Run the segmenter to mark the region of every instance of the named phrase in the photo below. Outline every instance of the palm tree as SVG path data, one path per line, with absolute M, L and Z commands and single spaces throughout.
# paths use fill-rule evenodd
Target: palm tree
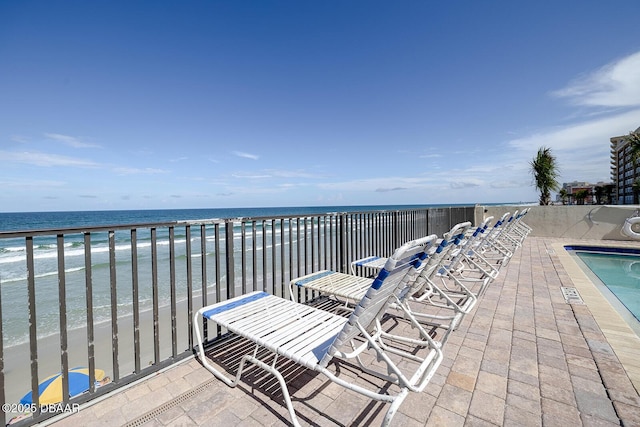
M 537 155 L 530 163 L 531 168 L 531 172 L 533 175 L 536 189 L 540 192 L 540 205 L 549 205 L 551 200 L 551 191 L 557 191 L 560 187 L 557 180 L 559 173 L 555 156 L 551 153 L 551 149 L 543 146 L 539 148 Z
M 569 197 L 569 195 L 566 189 L 565 188 L 561 188 L 558 193 L 560 197 L 562 204 L 565 205 L 567 204 Z
M 632 185 L 633 197 L 633 201 L 634 205 L 639 203 L 640 185 L 640 178 L 639 178 L 634 181 Z
M 640 158 L 640 133 L 636 132 L 630 132 L 627 138 L 631 148 L 631 155 L 635 165 Z
M 605 204 L 606 188 L 603 186 L 597 186 L 594 188 L 595 204 L 601 205 L 600 204 Z
M 605 193 L 606 197 L 605 200 L 605 204 L 611 204 L 615 203 L 614 200 L 615 199 L 614 194 L 615 188 L 616 188 L 614 184 L 609 184 L 605 185 Z
M 589 190 L 587 189 L 580 189 L 575 193 L 575 197 L 578 205 L 583 205 L 585 204 L 585 200 L 588 196 L 589 194 Z

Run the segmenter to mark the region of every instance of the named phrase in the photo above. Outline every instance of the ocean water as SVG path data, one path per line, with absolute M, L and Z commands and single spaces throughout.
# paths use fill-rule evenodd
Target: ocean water
M 395 210 L 420 209 L 434 207 L 459 206 L 470 206 L 469 204 L 449 205 L 393 205 L 357 206 L 289 207 L 242 208 L 192 209 L 142 210 L 79 211 L 63 212 L 48 212 L 0 213 L 0 232 L 5 231 L 31 230 L 38 229 L 54 229 L 70 227 L 133 224 L 205 219 L 226 218 L 269 217 L 287 215 L 300 215 L 339 212 L 364 212 L 384 210 Z
M 361 212 L 417 209 L 452 205 L 413 205 L 409 206 L 351 206 L 161 210 L 11 213 L 0 213 L 0 232 L 35 230 L 52 230 L 81 227 L 160 223 L 189 220 L 273 217 L 295 215 L 314 215 L 337 212 Z M 2 331 L 5 350 L 29 341 L 29 316 L 25 238 L 0 238 L 0 291 L 2 314 Z M 59 333 L 59 276 L 58 243 L 55 235 L 34 236 L 34 275 L 36 286 L 36 320 L 39 339 Z M 169 266 L 170 248 L 167 228 L 158 228 L 156 250 L 158 284 L 153 288 L 152 253 L 151 235 L 148 229 L 140 228 L 136 245 L 138 264 L 140 311 L 152 310 L 154 297 L 161 306 L 169 304 L 171 295 Z M 87 321 L 85 267 L 85 245 L 82 233 L 64 235 L 64 276 L 66 287 L 66 314 L 69 330 L 84 327 Z M 109 322 L 111 318 L 111 302 L 109 244 L 108 233 L 91 233 L 91 268 L 93 288 L 93 319 L 96 324 Z M 132 291 L 131 238 L 129 231 L 115 231 L 117 317 L 132 315 L 134 309 Z M 187 274 L 185 265 L 187 240 L 183 227 L 175 227 L 176 299 L 183 302 L 187 297 Z M 217 255 L 211 230 L 207 233 L 206 254 L 200 253 L 200 235 L 194 230 L 191 240 L 193 271 L 199 273 L 203 256 L 207 259 L 207 269 L 211 269 L 216 255 L 225 260 L 224 244 Z M 262 233 L 258 232 L 255 256 L 261 259 L 263 248 L 270 252 L 273 241 L 270 228 L 262 241 Z M 234 251 L 241 252 L 240 230 L 238 225 L 234 231 Z M 216 289 L 216 275 L 211 271 L 206 285 L 208 289 Z M 193 296 L 198 299 L 202 288 L 195 279 Z M 250 231 L 246 245 L 253 246 Z M 280 235 L 275 238 L 276 245 L 280 245 Z M 221 283 L 227 278 L 222 270 Z M 290 244 L 287 236 L 285 245 Z

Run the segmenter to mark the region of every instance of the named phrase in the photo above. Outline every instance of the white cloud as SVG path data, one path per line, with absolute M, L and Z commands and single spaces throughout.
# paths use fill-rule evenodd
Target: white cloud
M 53 154 L 38 152 L 25 152 L 3 151 L 0 150 L 0 162 L 28 164 L 36 166 L 53 167 L 59 166 L 66 167 L 70 166 L 75 167 L 94 168 L 99 166 L 98 164 L 92 161 L 88 160 Z
M 288 178 L 312 178 L 310 179 L 318 178 L 322 178 L 325 176 L 317 175 L 313 174 L 299 170 L 266 170 L 266 172 L 275 177 Z
M 513 188 L 517 188 L 529 185 L 529 183 L 518 182 L 513 180 L 506 180 L 504 181 L 495 181 L 490 184 L 491 189 L 492 188 L 498 189 Z
M 289 179 L 294 178 L 299 178 L 318 179 L 325 178 L 325 176 L 312 174 L 301 170 L 286 170 L 269 169 L 253 172 L 238 172 L 231 175 L 233 178 L 244 179 L 257 179 L 280 178 L 285 178 Z
M 237 156 L 239 157 L 246 158 L 254 160 L 258 160 L 260 156 L 252 154 L 238 151 L 233 151 L 232 153 Z
M 29 141 L 29 138 L 24 136 L 15 134 L 10 136 L 10 140 L 21 144 L 26 143 Z
M 25 190 L 23 189 L 36 190 L 41 190 L 44 188 L 57 188 L 62 187 L 66 185 L 66 183 L 62 181 L 50 180 L 7 180 L 1 181 L 0 179 L 0 187 L 7 189 L 15 188 Z
M 148 175 L 161 174 L 168 173 L 168 171 L 162 169 L 152 168 L 143 168 L 121 167 L 117 167 L 113 169 L 117 174 L 122 175 L 140 175 L 138 174 Z
M 573 122 L 562 126 L 542 130 L 526 137 L 510 140 L 507 145 L 517 150 L 514 155 L 521 158 L 531 159 L 540 146 L 550 147 L 557 159 L 562 180 L 566 181 L 581 180 L 593 182 L 610 179 L 610 137 L 626 135 L 640 126 L 640 78 L 640 51 L 626 57 L 606 65 L 597 70 L 576 79 L 563 89 L 553 92 L 555 96 L 568 99 L 575 105 L 583 107 L 598 107 L 576 112 Z M 581 118 L 577 121 L 578 113 Z
M 185 156 L 181 156 L 183 157 L 172 158 L 174 159 L 169 159 L 169 161 L 173 163 L 178 162 L 180 162 L 188 160 L 189 158 Z
M 595 71 L 579 78 L 570 83 L 566 88 L 553 92 L 553 95 L 564 98 L 568 98 L 574 103 L 578 105 L 601 107 L 627 107 L 640 105 L 640 51 L 626 57 L 606 65 Z
M 408 189 L 405 187 L 395 187 L 393 188 L 379 188 L 374 191 L 379 192 L 388 192 L 403 191 Z
M 525 138 L 515 139 L 508 143 L 512 147 L 529 151 L 536 150 L 541 146 L 546 146 L 558 150 L 580 150 L 605 147 L 608 151 L 611 137 L 629 133 L 640 125 L 640 109 L 635 109 L 621 114 L 572 124 L 538 133 Z
M 449 184 L 452 189 L 457 189 L 470 188 L 479 187 L 483 185 L 483 182 L 479 180 L 475 179 L 471 180 L 461 181 L 454 181 Z
M 640 108 L 620 114 L 572 124 L 540 132 L 525 138 L 516 139 L 509 142 L 510 146 L 519 150 L 527 159 L 532 158 L 539 147 L 544 146 L 550 148 L 557 159 L 562 180 L 567 181 L 580 180 L 593 182 L 610 180 L 610 137 L 625 135 L 640 126 Z
M 270 178 L 273 176 L 266 174 L 261 175 L 255 174 L 232 174 L 232 177 L 236 178 L 245 179 L 265 179 Z
M 342 181 L 338 182 L 327 182 L 318 184 L 318 188 L 325 190 L 336 191 L 369 192 L 374 192 L 395 191 L 401 189 L 413 189 L 424 186 L 428 182 L 434 179 L 431 177 L 376 177 L 366 179 Z
M 284 183 L 277 185 L 278 188 L 287 189 L 293 189 L 301 187 L 305 187 L 309 185 L 308 184 L 302 183 Z
M 44 136 L 51 139 L 64 143 L 66 145 L 76 148 L 100 148 L 100 146 L 96 144 L 87 143 L 82 141 L 76 137 L 66 135 L 54 133 L 45 133 Z

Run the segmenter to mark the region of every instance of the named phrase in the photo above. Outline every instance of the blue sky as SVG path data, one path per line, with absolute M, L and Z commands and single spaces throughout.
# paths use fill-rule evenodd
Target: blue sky
M 540 146 L 550 147 L 558 160 L 562 181 L 606 181 L 610 180 L 609 137 L 627 134 L 640 126 L 640 4 L 637 0 L 533 2 L 515 1 L 184 1 L 0 1 L 0 211 L 24 211 L 460 203 L 537 201 L 528 164 Z

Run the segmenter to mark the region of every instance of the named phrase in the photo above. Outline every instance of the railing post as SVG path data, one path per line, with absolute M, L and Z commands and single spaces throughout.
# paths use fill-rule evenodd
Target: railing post
M 263 292 L 269 292 L 267 285 L 266 276 L 266 272 L 268 271 L 267 260 L 267 245 L 266 220 L 263 219 L 261 222 L 261 226 L 262 236 L 261 240 L 262 244 L 262 271 L 263 273 L 262 282 Z
M 140 300 L 139 287 L 137 239 L 137 229 L 133 228 L 130 231 L 131 262 L 132 297 L 133 325 L 134 359 L 135 372 L 138 373 L 141 369 L 141 353 L 140 330 L 140 309 L 139 304 Z M 88 248 L 87 252 L 89 257 L 91 253 L 89 244 L 85 244 L 85 248 Z M 91 343 L 93 340 L 93 325 L 91 325 Z M 87 277 L 87 283 L 90 284 L 91 277 Z M 89 295 L 89 288 L 87 288 L 87 295 Z M 93 322 L 93 314 L 90 321 Z M 94 368 L 90 364 L 90 369 Z M 92 348 L 93 355 L 93 344 L 91 344 Z M 92 299 L 90 304 L 93 304 Z
M 115 230 L 109 230 L 108 233 L 109 255 L 109 273 L 111 314 L 112 338 L 112 358 L 113 380 L 117 382 L 120 378 L 119 369 L 119 346 L 118 337 L 117 294 L 116 257 Z
M 338 216 L 338 227 L 336 235 L 338 240 L 337 241 L 337 260 L 339 268 L 339 271 L 344 272 L 348 271 L 348 253 L 348 242 L 346 218 L 347 214 L 345 213 L 340 213 Z
M 279 296 L 283 296 L 281 289 L 278 289 L 277 282 L 277 277 L 276 270 L 277 272 L 276 261 L 276 250 L 277 246 L 276 241 L 276 220 L 272 218 L 271 223 L 271 231 L 272 229 L 271 238 L 271 260 L 272 282 L 273 294 Z
M 208 305 L 207 290 L 207 262 L 206 253 L 207 255 L 206 246 L 206 225 L 201 223 L 200 228 L 200 243 L 201 265 L 201 297 L 202 299 L 201 304 L 203 307 Z M 203 322 L 203 336 L 205 340 L 208 340 L 208 326 L 207 322 Z
M 191 226 L 186 224 L 185 231 L 186 240 L 185 240 L 186 248 L 185 246 L 186 262 L 186 272 L 187 306 L 187 326 L 188 348 L 193 349 L 193 275 L 193 268 L 191 238 Z
M 170 286 L 170 312 L 172 352 L 172 357 L 177 358 L 177 308 L 176 285 L 176 259 L 175 236 L 175 227 L 169 227 L 169 266 L 170 270 L 169 274 Z
M 59 311 L 60 339 L 61 372 L 62 388 L 62 402 L 66 404 L 69 400 L 69 373 L 68 350 L 67 310 L 66 301 L 67 300 L 66 291 L 65 263 L 64 246 L 64 234 L 57 234 L 57 250 L 58 272 L 58 285 L 59 297 L 58 301 Z
M 34 247 L 33 236 L 27 236 L 25 244 L 26 248 L 26 266 L 28 273 L 27 279 L 28 291 L 29 323 L 30 351 L 31 384 L 32 390 L 32 400 L 35 405 L 39 404 L 38 360 L 37 341 L 36 299 L 35 293 L 34 256 Z
M 393 237 L 392 235 L 393 246 L 394 248 L 398 248 L 403 242 L 401 242 L 401 237 L 399 219 L 399 212 L 395 210 L 392 214 L 392 229 Z
M 6 402 L 5 390 L 4 361 L 4 344 L 2 323 L 0 320 L 0 404 L 4 405 Z M 6 415 L 6 411 L 2 411 L 0 414 L 0 422 L 3 426 L 7 424 Z M 0 319 L 2 319 L 2 294 L 0 291 Z M 1 279 L 0 281 L 0 287 L 2 286 Z
M 226 276 L 227 298 L 229 299 L 235 297 L 235 273 L 234 250 L 234 223 L 232 219 L 225 222 L 225 237 L 226 243 L 225 247 L 226 259 Z
M 160 322 L 159 313 L 159 287 L 158 264 L 157 230 L 156 228 L 151 228 L 151 268 L 152 290 L 153 329 L 154 341 L 154 363 L 157 364 L 160 359 L 160 337 L 159 320 Z

